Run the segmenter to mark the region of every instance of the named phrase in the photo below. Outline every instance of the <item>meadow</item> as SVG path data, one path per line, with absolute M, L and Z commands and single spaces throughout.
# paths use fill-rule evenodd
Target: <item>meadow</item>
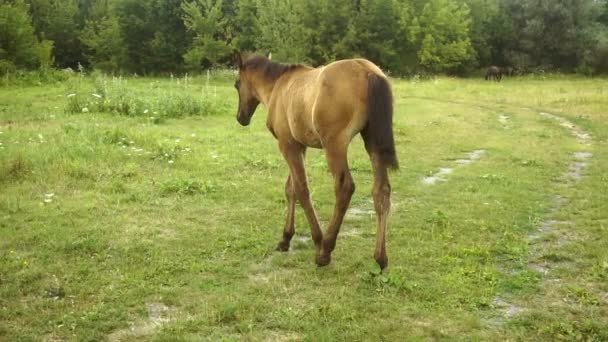
M 388 232 L 389 268 L 381 273 L 372 257 L 376 225 L 371 199 L 372 169 L 359 137 L 350 145 L 349 162 L 357 186 L 329 267 L 316 267 L 309 227 L 300 208 L 296 212 L 296 234 L 289 253 L 273 251 L 281 235 L 287 209 L 283 186 L 288 172 L 272 136 L 265 128 L 265 110 L 260 106 L 249 127 L 242 127 L 235 121 L 237 101 L 232 72 L 216 72 L 201 75 L 159 78 L 114 77 L 98 74 L 66 77 L 61 81 L 19 82 L 5 79 L 0 87 L 0 341 L 110 340 L 383 341 L 418 340 L 608 340 L 608 80 L 556 75 L 507 78 L 498 83 L 474 79 L 392 79 L 395 101 L 394 130 L 401 169 L 391 173 L 393 207 Z M 333 209 L 333 184 L 322 151 L 309 149 L 306 162 L 313 201 L 322 222 L 327 223 Z

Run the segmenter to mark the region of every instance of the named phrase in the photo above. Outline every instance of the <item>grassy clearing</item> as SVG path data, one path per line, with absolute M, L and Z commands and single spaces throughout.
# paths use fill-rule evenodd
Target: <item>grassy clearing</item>
M 372 257 L 375 219 L 370 213 L 371 168 L 360 139 L 352 143 L 349 158 L 357 188 L 330 267 L 317 268 L 304 214 L 297 212 L 296 236 L 290 253 L 273 252 L 284 222 L 285 208 L 283 185 L 288 172 L 271 135 L 265 130 L 265 113 L 260 109 L 249 128 L 239 127 L 235 120 L 236 95 L 228 76 L 189 79 L 115 79 L 92 76 L 44 86 L 7 86 L 0 89 L 0 326 L 0 339 L 130 339 L 237 340 L 400 340 L 404 338 L 549 339 L 607 339 L 608 213 L 608 132 L 608 86 L 605 80 L 561 77 L 509 79 L 499 84 L 446 78 L 423 82 L 393 81 L 396 101 L 395 132 L 402 169 L 391 176 L 394 206 L 389 229 L 389 271 L 379 275 Z M 307 162 L 313 198 L 322 221 L 328 219 L 333 208 L 333 186 L 321 151 L 309 150 Z M 577 151 L 593 152 L 582 181 L 569 184 L 562 179 Z M 581 145 L 567 128 L 538 114 L 541 110 L 565 117 L 592 135 L 591 145 Z M 529 238 L 549 219 L 563 221 L 534 245 Z M 454 168 L 442 182 L 426 186 L 421 180 L 442 168 Z M 458 164 L 468 152 L 481 149 L 486 152 L 476 163 Z M 533 268 L 537 259 L 551 263 L 547 272 Z M 555 198 L 564 198 L 567 204 L 556 208 Z M 129 110 L 107 103 L 130 103 Z

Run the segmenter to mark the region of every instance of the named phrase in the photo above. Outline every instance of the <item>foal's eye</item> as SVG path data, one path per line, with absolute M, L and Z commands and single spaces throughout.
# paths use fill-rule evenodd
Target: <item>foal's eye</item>
M 237 80 L 234 85 L 237 90 L 239 89 L 240 85 L 240 80 Z

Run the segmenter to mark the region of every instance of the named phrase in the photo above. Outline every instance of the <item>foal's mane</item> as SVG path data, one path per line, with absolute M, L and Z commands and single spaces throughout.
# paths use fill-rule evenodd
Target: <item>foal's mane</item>
M 284 64 L 273 62 L 269 59 L 263 56 L 255 55 L 248 58 L 245 62 L 243 66 L 247 69 L 255 70 L 260 71 L 267 77 L 273 80 L 277 79 L 282 75 L 288 72 L 301 68 L 305 68 L 305 66 L 298 64 Z

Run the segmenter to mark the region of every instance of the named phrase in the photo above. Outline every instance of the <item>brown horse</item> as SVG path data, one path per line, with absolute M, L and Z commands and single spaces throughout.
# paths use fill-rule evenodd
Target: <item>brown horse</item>
M 348 165 L 347 150 L 353 137 L 361 133 L 374 170 L 373 200 L 377 218 L 377 234 L 374 258 L 383 270 L 388 264 L 385 244 L 385 237 L 390 206 L 390 186 L 388 176 L 388 168 L 398 168 L 392 129 L 393 101 L 391 88 L 387 78 L 377 66 L 364 59 L 341 60 L 316 69 L 301 65 L 288 65 L 276 63 L 263 56 L 243 56 L 239 54 L 236 59 L 240 78 L 234 83 L 239 95 L 237 119 L 242 126 L 248 125 L 259 103 L 263 103 L 268 110 L 267 127 L 278 141 L 279 148 L 289 167 L 289 174 L 285 187 L 288 211 L 282 239 L 278 244 L 277 250 L 288 251 L 294 231 L 294 215 L 296 199 L 301 204 L 311 227 L 312 239 L 315 245 L 317 265 L 324 266 L 330 263 L 338 233 L 355 187 Z M 332 218 L 324 236 L 311 201 L 304 165 L 306 147 L 324 148 L 327 161 L 335 183 L 336 202 Z
M 498 82 L 500 82 L 502 77 L 502 73 L 500 68 L 496 66 L 489 66 L 486 71 L 485 80 L 494 80 Z

